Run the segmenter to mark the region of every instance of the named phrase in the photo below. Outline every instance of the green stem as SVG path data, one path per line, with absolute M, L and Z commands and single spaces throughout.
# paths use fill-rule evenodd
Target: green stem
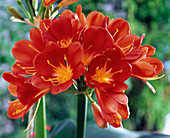
M 45 101 L 45 97 L 44 95 L 41 99 L 38 111 L 37 112 L 35 120 L 35 138 L 47 138 L 46 127 L 46 114 Z
M 25 0 L 25 2 L 27 6 L 29 13 L 31 17 L 31 20 L 30 20 L 33 24 L 34 21 L 33 20 L 34 14 L 31 7 L 30 3 L 28 3 L 28 0 Z
M 86 96 L 83 94 L 79 95 L 77 95 L 77 138 L 85 138 L 86 127 L 86 123 L 87 109 L 87 100 L 88 100 Z
M 39 10 L 38 15 L 40 15 L 41 16 L 44 5 L 43 7 L 43 2 L 42 0 Z
M 31 19 L 31 17 L 27 10 L 26 9 L 23 5 L 22 3 L 17 1 L 19 5 L 23 11 L 25 15 L 26 15 L 29 20 Z

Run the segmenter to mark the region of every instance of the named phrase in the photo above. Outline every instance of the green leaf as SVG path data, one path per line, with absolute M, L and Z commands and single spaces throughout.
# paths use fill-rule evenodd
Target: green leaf
M 76 127 L 75 122 L 72 120 L 68 119 L 68 120 L 63 121 L 58 125 L 55 126 L 52 131 L 50 135 L 49 134 L 49 138 L 73 138 L 75 137 L 75 133 Z

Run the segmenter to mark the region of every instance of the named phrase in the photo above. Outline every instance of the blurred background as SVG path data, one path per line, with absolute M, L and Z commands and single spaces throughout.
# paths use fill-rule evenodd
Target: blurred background
M 153 94 L 149 88 L 141 81 L 137 79 L 131 78 L 126 82 L 129 86 L 129 89 L 125 92 L 129 98 L 130 118 L 126 120 L 123 120 L 123 128 L 134 131 L 143 131 L 158 132 L 166 134 L 170 134 L 170 1 L 168 0 L 80 0 L 76 3 L 64 9 L 69 9 L 75 12 L 78 4 L 82 4 L 83 11 L 86 15 L 91 12 L 96 10 L 102 12 L 112 18 L 125 18 L 129 23 L 133 34 L 140 36 L 145 32 L 145 38 L 142 45 L 148 44 L 154 46 L 156 49 L 156 54 L 153 56 L 159 59 L 164 63 L 165 69 L 161 74 L 167 74 L 162 79 L 149 82 L 156 88 L 157 93 Z M 20 11 L 21 11 L 15 0 L 1 0 L 0 5 L 0 75 L 4 72 L 10 71 L 12 66 L 15 63 L 11 53 L 11 49 L 18 40 L 25 39 L 29 39 L 29 31 L 31 28 L 29 25 L 20 23 L 15 23 L 10 20 L 10 16 L 7 12 L 6 7 L 11 6 Z M 49 93 L 46 97 L 47 124 L 53 128 L 64 120 L 69 118 L 76 122 L 76 96 L 66 93 L 60 93 L 60 94 L 51 96 Z M 8 84 L 0 77 L 0 137 L 10 138 L 23 137 L 27 134 L 23 132 L 27 125 L 27 115 L 23 123 L 20 119 L 14 120 L 7 118 L 7 110 L 9 105 L 8 101 L 15 100 L 9 93 L 7 89 Z M 87 126 L 95 123 L 92 113 L 90 104 L 89 102 L 87 120 Z

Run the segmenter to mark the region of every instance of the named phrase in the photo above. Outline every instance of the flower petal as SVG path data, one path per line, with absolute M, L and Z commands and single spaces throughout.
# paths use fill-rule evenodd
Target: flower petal
M 26 110 L 25 110 L 27 106 L 28 105 L 23 105 L 18 99 L 16 100 L 11 102 L 8 108 L 7 114 L 9 118 L 13 119 L 17 119 L 23 116 L 23 115 Z
M 127 35 L 129 35 L 131 32 L 131 30 L 129 26 L 128 22 L 121 18 L 116 18 L 118 19 L 110 20 L 108 28 L 109 31 L 113 37 L 116 42 L 117 40 L 117 42 Z
M 39 53 L 39 52 L 36 47 L 31 41 L 25 40 L 21 40 L 17 42 L 16 42 L 14 47 L 12 49 L 12 53 L 15 58 L 22 61 L 33 61 L 34 58 L 37 53 Z
M 132 64 L 132 74 L 137 76 L 144 77 L 153 77 L 155 74 L 156 73 L 154 68 L 151 64 L 144 61 L 139 61 L 141 62 L 136 62 Z
M 64 83 L 59 83 L 52 88 L 51 90 L 51 94 L 57 94 L 61 92 L 63 92 L 69 88 L 69 86 L 70 88 L 73 83 L 73 82 L 74 81 L 70 80 Z
M 152 65 L 154 68 L 156 72 L 155 76 L 156 75 L 157 75 L 161 73 L 164 67 L 162 62 L 156 58 L 150 57 L 148 57 L 143 60 L 144 61 Z
M 44 42 L 41 34 L 40 30 L 33 28 L 30 30 L 30 37 L 31 41 L 35 44 L 37 50 L 39 51 L 43 51 L 45 48 Z

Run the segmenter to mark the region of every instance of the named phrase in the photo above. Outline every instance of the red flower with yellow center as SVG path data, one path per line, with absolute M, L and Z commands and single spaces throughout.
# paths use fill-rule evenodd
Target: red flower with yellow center
M 72 79 L 76 79 L 78 78 L 84 73 L 85 69 L 84 65 L 81 61 L 83 55 L 83 51 L 82 47 L 79 42 L 74 42 L 70 44 L 67 50 L 66 51 L 63 47 L 62 49 L 59 44 L 50 41 L 46 47 L 46 51 L 39 53 L 36 57 L 34 61 L 35 70 L 37 71 L 37 74 L 33 77 L 32 82 L 35 86 L 40 87 L 44 87 L 44 88 L 51 84 L 52 88 L 51 89 L 51 93 L 54 94 L 64 91 L 70 87 L 73 83 Z
M 104 54 L 96 57 L 91 61 L 88 68 L 88 72 L 85 73 L 86 79 L 87 82 L 90 87 L 96 87 L 113 88 L 115 87 L 116 89 L 119 88 L 121 89 L 126 84 L 122 83 L 129 78 L 131 74 L 131 66 L 126 62 L 122 60 L 121 59 L 122 55 L 121 55 L 120 51 L 116 50 L 107 50 Z M 117 87 L 117 85 L 119 86 L 120 84 L 120 87 Z
M 78 20 L 74 21 L 73 22 L 71 18 L 63 17 L 65 16 L 60 16 L 59 18 L 49 21 L 51 20 L 49 20 L 45 22 L 41 22 L 40 25 L 42 29 L 46 28 L 46 31 L 43 31 L 44 36 L 43 36 L 46 43 L 49 43 L 47 42 L 52 41 L 59 44 L 61 47 L 66 48 L 73 42 L 77 40 L 78 39 L 78 35 L 80 31 L 80 27 L 78 25 Z
M 10 118 L 15 119 L 20 118 L 20 117 L 24 118 L 25 114 L 29 111 L 30 107 L 36 102 L 44 95 L 48 93 L 50 90 L 50 88 L 41 89 L 37 88 L 31 84 L 31 79 L 26 78 L 16 74 L 8 72 L 7 72 L 3 74 L 3 78 L 8 82 L 10 83 L 8 88 L 11 95 L 15 97 L 18 97 L 18 99 L 14 101 L 10 102 L 10 105 L 8 109 L 8 113 L 7 113 Z

